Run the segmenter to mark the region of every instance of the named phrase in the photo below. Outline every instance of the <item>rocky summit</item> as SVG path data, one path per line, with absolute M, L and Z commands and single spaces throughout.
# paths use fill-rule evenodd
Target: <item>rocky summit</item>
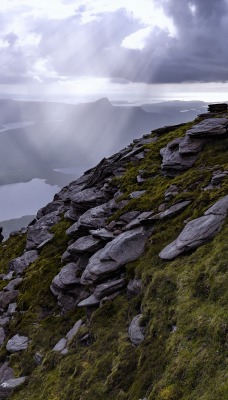
M 52 201 L 40 210 L 27 229 L 13 233 L 8 240 L 0 243 L 0 347 L 0 399 L 27 400 L 228 400 L 227 373 L 227 345 L 228 323 L 227 303 L 228 277 L 227 261 L 228 255 L 227 237 L 228 233 L 228 119 L 227 104 L 209 106 L 209 113 L 200 115 L 196 120 L 185 124 L 161 128 L 145 135 L 109 158 L 104 158 L 100 163 L 57 193 Z

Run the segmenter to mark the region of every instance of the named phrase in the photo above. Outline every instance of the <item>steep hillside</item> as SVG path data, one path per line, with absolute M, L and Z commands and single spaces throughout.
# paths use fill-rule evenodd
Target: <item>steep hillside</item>
M 199 117 L 191 123 L 159 129 L 137 140 L 108 159 L 104 159 L 94 168 L 56 194 L 53 201 L 39 211 L 25 233 L 19 232 L 0 245 L 0 286 L 0 344 L 0 399 L 27 400 L 222 400 L 228 399 L 227 350 L 228 316 L 227 308 L 228 278 L 227 266 L 228 248 L 227 242 L 228 226 L 228 113 L 225 107 Z

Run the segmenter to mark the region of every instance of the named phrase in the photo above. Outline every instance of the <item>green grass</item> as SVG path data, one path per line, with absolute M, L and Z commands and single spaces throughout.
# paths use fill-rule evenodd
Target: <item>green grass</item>
M 228 271 L 227 267 L 228 251 L 228 219 L 224 224 L 221 231 L 212 241 L 189 254 L 183 255 L 170 262 L 162 261 L 157 254 L 182 231 L 185 221 L 199 217 L 217 200 L 228 193 L 228 177 L 219 188 L 209 191 L 202 190 L 210 181 L 214 169 L 228 169 L 227 155 L 228 139 L 207 144 L 193 168 L 174 178 L 164 177 L 160 171 L 161 158 L 158 151 L 174 138 L 183 136 L 191 123 L 161 137 L 157 142 L 146 146 L 149 150 L 145 159 L 141 162 L 129 165 L 124 176 L 115 180 L 123 193 L 123 198 L 127 198 L 133 190 L 147 190 L 146 194 L 139 199 L 130 201 L 126 207 L 114 215 L 113 220 L 129 210 L 156 210 L 164 200 L 164 193 L 172 183 L 178 186 L 179 194 L 167 204 L 189 198 L 193 202 L 178 216 L 171 220 L 158 222 L 148 243 L 144 254 L 140 259 L 126 266 L 126 275 L 128 279 L 135 277 L 143 279 L 143 294 L 133 299 L 124 294 L 98 308 L 91 316 L 78 308 L 62 316 L 56 300 L 49 290 L 50 283 L 61 267 L 60 257 L 67 247 L 68 239 L 64 233 L 70 224 L 64 220 L 54 227 L 55 238 L 43 248 L 38 260 L 27 269 L 24 280 L 20 288 L 19 311 L 10 326 L 9 336 L 18 333 L 29 335 L 31 342 L 26 352 L 10 356 L 10 363 L 19 375 L 30 375 L 24 387 L 10 396 L 11 400 L 107 400 L 137 400 L 145 398 L 151 400 L 226 400 L 228 396 L 227 353 L 228 314 L 227 310 L 228 294 Z M 67 333 L 78 318 L 83 318 L 84 325 L 70 344 L 68 355 L 62 356 L 51 351 L 56 342 Z M 0 266 L 5 273 L 12 250 L 16 257 L 24 247 L 24 237 L 10 238 L 1 249 Z M 145 340 L 137 347 L 133 346 L 128 337 L 128 328 L 132 318 L 141 312 L 143 316 L 141 323 L 145 329 Z M 138 185 L 136 178 L 140 169 L 146 170 L 148 178 L 143 185 Z M 34 362 L 34 355 L 37 351 L 45 356 L 42 365 L 37 367 Z M 90 340 L 89 346 L 80 339 L 88 333 Z M 8 356 L 2 348 L 1 359 Z

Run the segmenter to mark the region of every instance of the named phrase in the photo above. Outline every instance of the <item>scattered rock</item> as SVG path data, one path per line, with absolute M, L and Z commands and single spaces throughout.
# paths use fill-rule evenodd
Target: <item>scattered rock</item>
M 8 380 L 13 378 L 14 377 L 14 373 L 13 369 L 9 367 L 7 362 L 5 362 L 5 363 L 1 365 L 0 370 L 0 384 L 1 384 L 6 381 L 8 381 Z
M 135 199 L 139 198 L 146 193 L 146 190 L 143 190 L 139 191 L 135 191 L 130 194 L 130 198 Z
M 52 284 L 53 285 L 61 290 L 66 290 L 72 287 L 72 286 L 79 285 L 80 283 L 80 277 L 81 271 L 77 264 L 73 263 L 69 263 L 63 267 L 57 276 L 53 279 Z
M 102 250 L 98 251 L 95 255 L 91 257 L 87 266 L 81 277 L 81 283 L 85 285 L 91 283 L 108 276 L 130 261 L 134 261 L 142 255 L 144 251 L 147 238 L 146 234 L 142 227 L 137 229 L 133 230 L 122 233 L 113 240 L 106 245 Z
M 183 139 L 175 139 L 167 145 L 167 147 L 160 149 L 160 153 L 163 159 L 162 162 L 161 166 L 161 170 L 168 176 L 175 176 L 181 172 L 187 170 L 194 165 L 195 162 L 197 158 L 197 154 L 191 154 L 187 156 L 186 155 L 184 156 L 179 153 L 179 146 Z
M 81 319 L 77 321 L 74 325 L 72 329 L 67 333 L 66 337 L 68 341 L 72 340 L 74 337 L 78 332 L 82 325 L 82 321 Z
M 104 228 L 100 228 L 102 229 L 92 230 L 89 231 L 89 232 L 94 238 L 101 239 L 103 241 L 109 241 L 113 239 L 114 239 L 114 235 L 108 230 Z M 116 223 L 115 224 L 116 226 Z
M 102 246 L 102 245 L 100 240 L 95 238 L 91 235 L 87 236 L 80 237 L 79 239 L 78 239 L 71 245 L 67 248 L 68 253 L 73 254 L 79 254 L 85 252 L 93 253 L 99 250 Z
M 7 399 L 14 389 L 19 387 L 20 386 L 26 381 L 26 377 L 22 377 L 18 378 L 10 379 L 6 381 L 5 381 L 1 384 L 0 385 L 0 398 L 3 399 Z
M 58 213 L 58 211 L 54 211 L 50 213 L 46 215 L 45 215 L 35 222 L 35 224 L 31 226 L 29 226 L 27 235 L 26 250 L 32 250 L 43 247 L 43 246 L 51 240 L 54 236 L 55 235 L 51 233 L 50 234 L 49 229 L 60 221 L 60 217 Z
M 206 143 L 206 139 L 201 138 L 193 139 L 188 136 L 184 136 L 186 137 L 180 142 L 179 147 L 179 153 L 181 156 L 185 156 L 189 155 L 196 154 L 202 151 Z
M 8 307 L 10 303 L 14 302 L 17 298 L 19 294 L 19 291 L 17 290 L 14 290 L 10 291 L 6 291 L 8 292 L 1 291 L 0 294 L 0 308 L 4 310 Z
M 36 250 L 30 250 L 32 251 L 27 251 L 20 257 L 16 258 L 9 263 L 9 271 L 14 271 L 16 275 L 21 275 L 29 265 L 36 261 L 38 257 L 38 254 Z
M 38 366 L 42 364 L 43 359 L 43 355 L 39 353 L 36 353 L 34 357 L 35 364 Z
M 143 341 L 145 337 L 143 333 L 143 329 L 140 325 L 140 322 L 142 318 L 142 315 L 140 314 L 136 316 L 135 316 L 132 321 L 129 328 L 128 332 L 131 342 L 136 346 L 137 346 Z
M 13 291 L 16 287 L 22 283 L 23 279 L 21 278 L 16 278 L 14 279 L 8 283 L 8 285 L 3 288 L 3 290 L 8 291 Z
M 11 315 L 15 314 L 17 308 L 17 304 L 15 301 L 14 303 L 10 303 L 8 307 L 7 312 L 6 311 L 7 315 L 13 316 Z
M 165 201 L 169 201 L 170 200 L 177 195 L 178 195 L 179 191 L 178 192 L 178 188 L 177 186 L 172 184 L 165 192 Z
M 64 338 L 63 338 L 59 340 L 52 350 L 56 352 L 62 352 L 66 346 L 67 344 L 67 340 Z
M 162 211 L 159 215 L 159 217 L 162 221 L 162 219 L 173 217 L 180 214 L 190 203 L 191 205 L 191 201 L 189 200 L 190 201 L 185 201 L 177 203 L 172 206 L 163 212 Z
M 24 350 L 26 350 L 28 346 L 29 341 L 28 337 L 24 336 L 21 336 L 17 334 L 11 338 L 7 343 L 6 348 L 10 353 L 18 352 Z
M 208 118 L 195 125 L 186 132 L 187 135 L 191 137 L 199 137 L 218 136 L 223 135 L 227 133 L 228 122 L 228 118 Z
M 177 239 L 163 249 L 159 255 L 163 259 L 167 260 L 171 260 L 175 258 L 181 254 L 190 250 L 198 247 L 206 243 L 216 235 L 220 230 L 225 219 L 228 209 L 228 196 L 221 199 L 206 211 L 202 217 L 195 219 L 187 223 L 187 224 Z

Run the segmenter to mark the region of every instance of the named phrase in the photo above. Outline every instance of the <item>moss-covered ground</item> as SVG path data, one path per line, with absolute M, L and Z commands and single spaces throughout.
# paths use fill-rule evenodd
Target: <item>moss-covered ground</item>
M 137 164 L 130 164 L 125 175 L 116 181 L 126 198 L 134 190 L 147 190 L 146 194 L 139 199 L 130 202 L 121 213 L 131 210 L 156 210 L 164 200 L 164 193 L 171 184 L 178 185 L 179 193 L 169 204 L 186 198 L 193 201 L 182 214 L 170 220 L 157 223 L 142 258 L 126 266 L 126 274 L 129 279 L 133 277 L 141 278 L 143 283 L 143 295 L 129 299 L 126 293 L 104 304 L 90 315 L 86 315 L 84 311 L 76 309 L 63 315 L 49 289 L 50 283 L 61 267 L 60 259 L 67 246 L 65 231 L 70 224 L 63 219 L 54 229 L 55 235 L 54 240 L 44 247 L 38 260 L 27 269 L 18 303 L 19 311 L 9 327 L 9 337 L 16 333 L 27 334 L 31 341 L 27 352 L 9 356 L 3 348 L 1 352 L 1 359 L 9 358 L 18 375 L 29 375 L 28 383 L 9 397 L 14 400 L 137 400 L 146 398 L 150 400 L 228 400 L 227 340 L 228 328 L 228 219 L 224 224 L 219 234 L 209 243 L 186 255 L 181 256 L 171 262 L 166 262 L 157 257 L 160 251 L 178 236 L 184 226 L 184 221 L 198 217 L 217 200 L 228 193 L 228 176 L 218 189 L 204 191 L 203 188 L 209 184 L 213 171 L 228 169 L 227 153 L 228 139 L 218 140 L 207 144 L 193 168 L 174 178 L 164 177 L 160 171 L 161 158 L 158 151 L 174 138 L 183 136 L 191 123 L 161 137 L 157 142 L 146 146 L 149 150 L 145 159 Z M 23 252 L 24 237 L 13 237 L 0 246 L 0 272 L 6 272 L 8 261 Z M 56 343 L 80 317 L 85 323 L 69 346 L 69 354 L 62 356 L 51 351 Z M 130 343 L 127 331 L 131 319 L 141 311 L 143 315 L 142 323 L 145 329 L 145 339 L 137 348 Z M 142 185 L 138 186 L 136 178 L 141 169 L 146 171 L 147 180 Z M 41 366 L 35 366 L 34 355 L 37 351 L 44 355 Z M 89 340 L 83 341 L 86 334 Z

